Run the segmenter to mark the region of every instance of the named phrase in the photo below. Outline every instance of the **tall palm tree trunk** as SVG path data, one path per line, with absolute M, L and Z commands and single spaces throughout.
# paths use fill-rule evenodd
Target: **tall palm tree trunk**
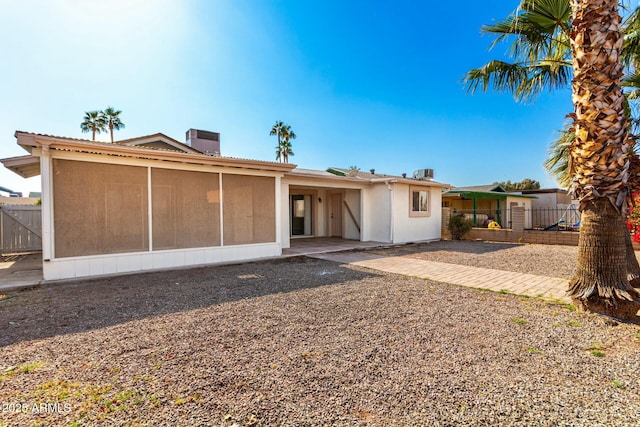
M 640 296 L 627 280 L 627 259 L 625 238 L 626 228 L 621 209 L 626 196 L 629 162 L 627 139 L 628 125 L 624 109 L 624 99 L 620 83 L 623 71 L 620 56 L 623 41 L 620 31 L 621 19 L 618 12 L 618 0 L 571 0 L 573 15 L 571 37 L 574 77 L 572 83 L 576 140 L 570 146 L 571 158 L 574 166 L 573 191 L 579 199 L 582 213 L 578 263 L 575 277 L 570 282 L 568 293 L 579 309 L 607 314 L 622 318 L 635 318 L 640 305 Z

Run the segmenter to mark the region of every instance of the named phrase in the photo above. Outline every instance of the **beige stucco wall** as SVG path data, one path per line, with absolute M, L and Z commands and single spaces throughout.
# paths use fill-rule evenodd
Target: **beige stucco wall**
M 397 183 L 393 185 L 393 210 L 393 226 L 394 230 L 393 235 L 393 243 L 400 243 L 433 240 L 441 239 L 441 189 L 436 187 L 416 187 L 412 189 L 429 190 L 429 216 L 412 217 L 410 214 L 411 187 L 406 184 Z
M 364 208 L 366 219 L 364 233 L 365 239 L 369 241 L 386 242 L 391 242 L 393 237 L 392 220 L 392 205 L 394 194 L 385 184 L 379 184 L 366 189 L 364 196 Z

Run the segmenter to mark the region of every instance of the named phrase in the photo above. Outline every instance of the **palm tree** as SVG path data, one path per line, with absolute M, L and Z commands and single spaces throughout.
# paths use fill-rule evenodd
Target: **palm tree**
M 119 116 L 121 113 L 120 109 L 116 111 L 113 107 L 108 107 L 102 112 L 103 119 L 110 132 L 111 140 L 112 144 L 114 142 L 113 131 L 118 130 L 125 128 L 125 126 L 122 122 Z
M 572 85 L 575 111 L 572 116 L 575 139 L 567 148 L 571 155 L 568 164 L 574 192 L 580 199 L 580 207 L 583 215 L 579 247 L 579 257 L 576 275 L 570 282 L 569 293 L 579 308 L 626 318 L 633 317 L 640 307 L 639 295 L 627 281 L 627 247 L 625 240 L 628 236 L 621 212 L 627 189 L 629 139 L 624 98 L 620 84 L 623 67 L 619 56 L 623 41 L 621 35 L 617 1 L 570 0 L 522 0 L 517 10 L 503 22 L 483 27 L 483 32 L 497 34 L 496 43 L 513 37 L 511 53 L 514 62 L 492 61 L 483 67 L 469 71 L 463 80 L 468 92 L 473 93 L 480 88 L 486 91 L 490 86 L 499 91 L 511 91 L 519 102 L 530 100 L 544 90 L 566 86 L 574 75 Z
M 281 152 L 283 156 L 283 162 L 288 164 L 289 155 L 293 156 L 294 154 L 290 140 L 296 138 L 296 134 L 291 130 L 291 125 L 286 125 L 282 127 L 281 135 L 283 139 Z
M 282 121 L 276 121 L 271 130 L 269 135 L 276 135 L 277 137 L 276 156 L 276 160 L 282 162 L 283 160 L 282 145 L 281 147 L 282 139 L 282 130 L 285 125 Z
M 281 121 L 276 121 L 271 130 L 269 135 L 276 135 L 277 137 L 276 156 L 276 160 L 281 162 L 288 163 L 288 157 L 294 155 L 290 140 L 296 138 L 296 134 L 291 130 L 291 126 L 286 124 Z
M 281 151 L 284 163 L 288 163 L 289 161 L 289 156 L 292 156 L 296 154 L 292 151 L 292 146 L 289 140 L 287 139 L 283 141 L 281 145 Z
M 92 132 L 92 139 L 94 142 L 97 133 L 105 132 L 106 124 L 102 115 L 101 112 L 95 111 L 86 112 L 82 123 L 81 124 L 81 129 L 84 133 L 88 132 Z
M 628 139 L 629 127 L 621 83 L 624 68 L 619 56 L 624 46 L 617 0 L 572 0 L 572 22 L 571 43 L 573 62 L 572 98 L 574 106 L 575 141 L 570 147 L 571 165 L 575 173 L 573 180 L 573 189 L 580 202 L 580 209 L 582 213 L 578 264 L 576 273 L 569 286 L 569 294 L 577 307 L 584 310 L 614 315 L 623 318 L 635 318 L 640 306 L 640 293 L 633 288 L 627 279 L 626 262 L 625 223 L 621 214 L 622 206 L 627 196 L 627 181 L 629 170 L 629 150 Z

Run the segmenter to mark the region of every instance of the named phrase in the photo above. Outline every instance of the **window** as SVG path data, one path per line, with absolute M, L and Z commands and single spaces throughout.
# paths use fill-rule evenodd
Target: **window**
M 410 217 L 419 217 L 430 216 L 430 195 L 428 189 L 420 188 L 413 188 L 413 186 L 410 190 L 411 197 L 410 198 Z

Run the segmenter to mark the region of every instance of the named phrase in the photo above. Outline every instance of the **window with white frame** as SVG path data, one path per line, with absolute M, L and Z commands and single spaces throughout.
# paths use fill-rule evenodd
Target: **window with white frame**
M 430 216 L 430 194 L 429 189 L 422 187 L 410 187 L 410 201 L 409 217 L 419 217 Z

